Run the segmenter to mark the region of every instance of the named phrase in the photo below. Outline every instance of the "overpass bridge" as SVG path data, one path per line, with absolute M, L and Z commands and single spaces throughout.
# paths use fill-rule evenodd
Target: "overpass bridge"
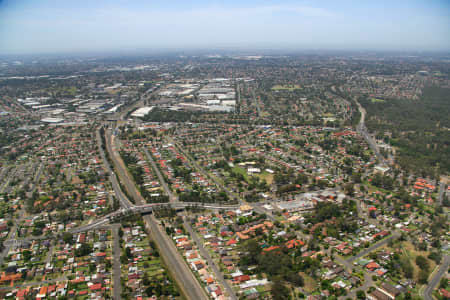
M 141 205 L 132 205 L 118 210 L 106 215 L 99 219 L 89 224 L 78 227 L 70 230 L 71 233 L 77 233 L 92 230 L 124 217 L 126 217 L 138 214 L 144 214 L 151 213 L 158 210 L 166 208 L 171 208 L 177 210 L 183 210 L 187 208 L 198 208 L 216 210 L 234 210 L 240 207 L 237 205 L 229 205 L 209 203 L 189 202 L 170 202 L 166 203 L 156 203 Z

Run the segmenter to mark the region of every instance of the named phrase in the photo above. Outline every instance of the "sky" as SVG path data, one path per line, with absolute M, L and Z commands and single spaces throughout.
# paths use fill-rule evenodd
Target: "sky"
M 419 51 L 450 51 L 450 0 L 347 0 L 294 1 L 282 0 L 275 1 L 237 0 L 212 1 L 198 0 L 0 0 L 0 54 L 31 54 L 115 51 L 136 51 L 166 49 L 178 50 L 201 49 L 212 49 L 237 50 L 241 49 L 306 50 L 372 50 Z

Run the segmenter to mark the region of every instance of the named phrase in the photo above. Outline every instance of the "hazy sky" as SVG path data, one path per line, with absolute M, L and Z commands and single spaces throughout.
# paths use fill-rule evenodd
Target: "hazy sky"
M 354 0 L 286 1 L 226 0 L 222 1 L 182 0 L 0 0 L 0 53 L 7 54 L 36 53 L 57 53 L 72 52 L 159 49 L 163 48 L 184 49 L 218 48 L 231 49 L 251 48 L 256 49 L 344 49 L 395 50 L 450 50 L 450 0 Z

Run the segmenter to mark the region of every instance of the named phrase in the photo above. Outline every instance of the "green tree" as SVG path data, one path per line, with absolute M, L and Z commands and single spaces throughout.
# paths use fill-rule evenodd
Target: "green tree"
M 428 271 L 427 271 L 423 269 L 419 271 L 418 279 L 419 283 L 424 284 L 426 284 L 428 281 Z
M 277 280 L 273 282 L 271 289 L 271 294 L 273 299 L 276 300 L 285 300 L 290 299 L 290 292 L 287 286 L 283 284 L 280 280 Z
M 423 270 L 428 271 L 429 269 L 429 264 L 428 260 L 424 257 L 420 255 L 416 257 L 415 261 L 417 266 Z
M 62 239 L 63 239 L 64 243 L 68 244 L 72 244 L 73 242 L 73 234 L 69 232 L 64 232 Z
M 364 291 L 360 290 L 356 293 L 358 299 L 365 299 L 366 297 L 366 295 Z

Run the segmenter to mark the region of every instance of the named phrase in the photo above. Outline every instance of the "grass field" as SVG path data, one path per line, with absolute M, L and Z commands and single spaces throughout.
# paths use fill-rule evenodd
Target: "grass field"
M 263 173 L 257 175 L 260 179 L 265 180 L 268 185 L 271 185 L 273 181 L 274 176 L 266 171 L 261 172 Z
M 430 253 L 429 251 L 417 251 L 412 243 L 408 241 L 404 242 L 399 243 L 401 244 L 395 244 L 393 248 L 389 247 L 387 245 L 381 248 L 393 252 L 399 249 L 401 249 L 402 254 L 408 258 L 412 265 L 414 270 L 413 280 L 417 282 L 418 282 L 418 276 L 420 269 L 416 264 L 415 261 L 416 257 L 420 255 L 428 259 L 430 274 L 432 271 L 436 266 L 435 262 L 432 260 L 427 258 Z
M 371 98 L 371 102 L 374 103 L 384 103 L 385 101 L 386 100 L 375 98 Z
M 301 85 L 276 85 L 271 88 L 274 91 L 279 91 L 283 90 L 292 91 L 300 89 L 303 89 L 299 86 Z
M 418 279 L 418 276 L 420 269 L 415 263 L 415 261 L 416 257 L 420 255 L 426 258 L 427 258 L 430 253 L 429 251 L 416 251 L 413 245 L 409 242 L 403 242 L 402 245 L 402 249 L 404 254 L 411 260 L 414 270 L 414 279 L 417 283 Z M 427 259 L 429 263 L 430 269 L 429 267 L 430 272 L 434 269 L 436 265 L 434 261 Z
M 316 288 L 317 283 L 313 278 L 306 274 L 302 272 L 300 274 L 304 279 L 304 290 L 310 293 L 314 291 Z
M 241 167 L 236 166 L 232 168 L 233 171 L 237 173 L 242 174 L 246 182 L 250 182 L 249 180 L 249 176 L 246 169 L 241 168 Z

